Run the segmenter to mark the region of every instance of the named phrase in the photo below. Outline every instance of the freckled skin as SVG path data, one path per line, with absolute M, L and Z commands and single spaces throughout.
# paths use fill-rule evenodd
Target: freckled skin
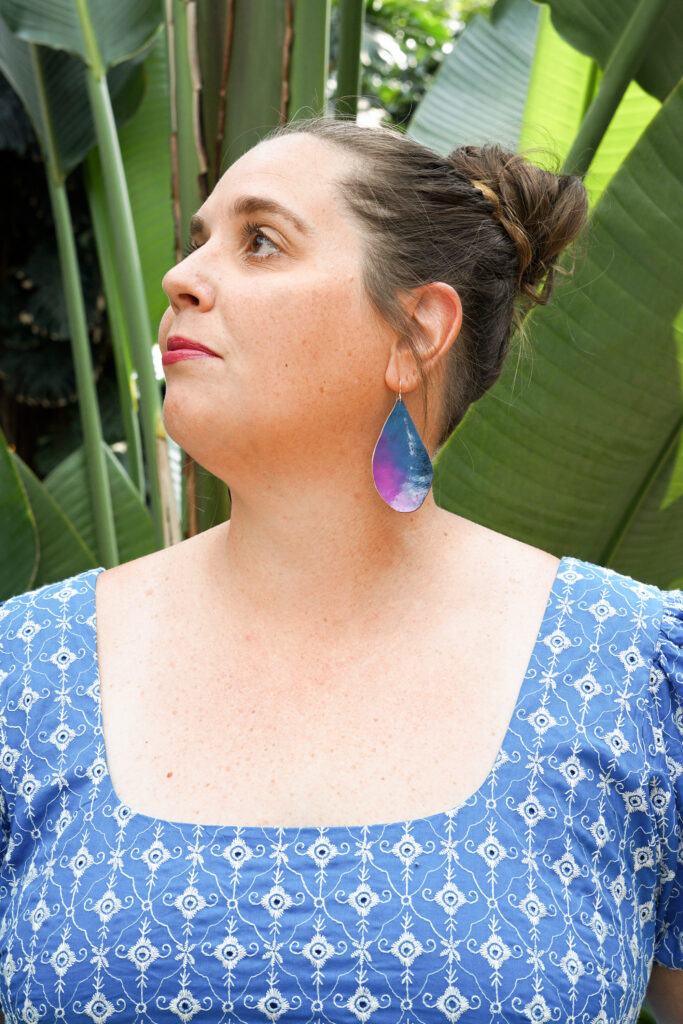
M 214 528 L 211 556 L 203 566 L 202 588 L 215 582 L 218 602 L 224 601 L 228 579 L 232 590 L 231 616 L 267 613 L 305 631 L 326 610 L 333 630 L 341 619 L 358 622 L 362 607 L 364 629 L 370 627 L 368 602 L 381 612 L 394 573 L 424 572 L 425 561 L 437 563 L 445 532 L 472 525 L 437 507 L 431 491 L 420 509 L 408 515 L 391 510 L 375 491 L 371 467 L 373 449 L 399 391 L 428 448 L 437 425 L 439 381 L 434 378 L 430 422 L 423 424 L 419 377 L 410 352 L 371 304 L 362 287 L 362 261 L 366 243 L 357 219 L 346 209 L 334 183 L 354 168 L 353 156 L 330 144 L 306 135 L 269 140 L 254 147 L 229 168 L 198 212 L 206 227 L 199 248 L 167 272 L 162 283 L 170 301 L 159 328 L 161 353 L 172 333 L 206 344 L 221 357 L 186 360 L 165 366 L 166 386 L 163 414 L 167 432 L 203 466 L 229 485 L 232 502 L 230 523 Z M 460 331 L 462 310 L 457 292 L 440 282 L 399 297 L 425 335 L 425 366 L 436 369 Z M 276 199 L 310 226 L 310 234 L 301 236 L 284 218 L 260 210 L 248 217 L 264 232 L 245 241 L 240 232 L 246 218 L 231 215 L 232 201 L 244 194 Z
M 172 333 L 209 345 L 219 355 L 167 364 L 164 422 L 170 435 L 192 456 L 231 487 L 231 519 L 181 543 L 102 573 L 98 579 L 99 651 L 108 760 L 118 794 L 145 813 L 149 808 L 172 820 L 290 823 L 395 820 L 429 814 L 474 791 L 488 772 L 510 716 L 557 566 L 557 558 L 439 508 L 431 491 L 420 509 L 402 515 L 385 504 L 373 486 L 372 451 L 401 385 L 405 404 L 428 448 L 439 399 L 438 376 L 431 392 L 431 420 L 423 424 L 419 377 L 409 351 L 376 312 L 362 290 L 362 255 L 374 245 L 343 205 L 334 183 L 354 167 L 345 151 L 302 134 L 256 145 L 230 168 L 198 212 L 206 226 L 198 249 L 164 275 L 169 304 L 158 331 L 162 354 Z M 435 371 L 458 336 L 463 312 L 456 291 L 441 281 L 399 297 L 423 334 L 426 372 Z M 262 211 L 249 216 L 263 233 L 243 239 L 244 219 L 230 214 L 234 200 L 247 194 L 275 199 L 310 225 L 310 236 L 300 236 L 282 219 Z M 485 700 L 479 684 L 481 646 L 488 651 Z M 399 764 L 410 763 L 411 805 Z
M 198 212 L 205 225 L 199 248 L 166 274 L 162 283 L 170 302 L 158 331 L 162 354 L 173 333 L 210 346 L 218 355 L 165 365 L 164 423 L 170 435 L 192 456 L 231 487 L 231 518 L 209 531 L 100 575 L 100 619 L 108 752 L 119 794 L 129 785 L 138 806 L 168 806 L 197 820 L 256 821 L 397 820 L 453 804 L 455 778 L 463 797 L 482 781 L 496 752 L 481 741 L 493 730 L 499 746 L 556 571 L 558 559 L 442 509 L 431 492 L 416 512 L 399 514 L 382 500 L 372 482 L 372 452 L 401 385 L 405 404 L 429 450 L 432 421 L 422 424 L 419 377 L 409 351 L 371 305 L 362 288 L 362 254 L 373 245 L 343 204 L 334 183 L 354 167 L 345 151 L 302 134 L 257 145 L 231 166 Z M 460 331 L 462 310 L 457 292 L 441 281 L 398 297 L 422 334 L 426 373 L 436 370 Z M 244 239 L 244 219 L 230 213 L 236 198 L 255 195 L 282 203 L 311 227 L 305 238 L 280 217 L 261 211 L 249 216 L 261 232 Z M 469 681 L 477 677 L 480 643 L 491 649 L 486 705 Z M 406 757 L 422 771 L 411 775 L 412 808 L 400 773 L 386 771 Z M 248 785 L 226 787 L 212 766 L 249 780 Z M 438 375 L 429 415 L 438 422 Z M 320 767 L 311 791 L 310 755 Z M 456 745 L 452 721 L 466 723 Z M 500 611 L 491 637 L 491 602 Z M 139 593 L 150 586 L 153 596 L 140 604 Z M 163 785 L 172 769 L 178 786 Z
M 163 353 L 169 330 L 203 342 L 223 356 L 222 361 L 193 360 L 165 367 L 167 387 L 163 418 L 171 436 L 216 475 L 226 480 L 261 471 L 264 459 L 276 459 L 282 472 L 320 473 L 319 459 L 311 457 L 311 432 L 315 422 L 316 448 L 337 444 L 341 434 L 349 450 L 361 444 L 370 451 L 392 404 L 392 394 L 384 381 L 392 333 L 378 321 L 350 265 L 361 260 L 361 240 L 356 225 L 344 211 L 327 178 L 347 166 L 338 153 L 316 140 L 307 138 L 266 142 L 247 153 L 228 170 L 199 212 L 211 231 L 200 248 L 164 276 L 163 286 L 172 302 L 160 325 L 159 342 Z M 236 194 L 275 196 L 314 226 L 314 235 L 306 240 L 281 219 L 266 213 L 252 216 L 282 252 L 263 240 L 251 245 L 251 260 L 240 254 L 239 225 L 224 213 Z M 402 366 L 402 389 L 407 390 L 410 373 L 407 362 Z

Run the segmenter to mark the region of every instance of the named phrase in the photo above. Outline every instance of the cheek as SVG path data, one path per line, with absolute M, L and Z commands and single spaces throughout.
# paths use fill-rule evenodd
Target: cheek
M 345 378 L 351 370 L 356 376 L 366 374 L 376 359 L 380 338 L 374 313 L 358 284 L 357 278 L 348 272 L 335 275 L 328 271 L 323 275 L 308 275 L 305 280 L 283 281 L 283 286 L 249 307 L 260 311 L 257 317 L 251 316 L 244 324 L 244 336 L 253 338 L 255 346 L 254 354 L 268 378 L 297 375 L 301 384 L 328 381 L 332 383 Z

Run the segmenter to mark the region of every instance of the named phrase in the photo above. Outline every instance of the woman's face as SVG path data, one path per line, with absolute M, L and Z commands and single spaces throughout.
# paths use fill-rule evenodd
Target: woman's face
M 333 182 L 351 169 L 353 158 L 340 148 L 303 133 L 259 143 L 229 168 L 195 217 L 197 249 L 166 273 L 162 283 L 170 304 L 160 323 L 159 342 L 163 356 L 170 338 L 181 337 L 207 345 L 219 357 L 186 359 L 165 365 L 164 421 L 169 434 L 202 465 L 226 481 L 246 468 L 266 474 L 294 468 L 312 474 L 331 470 L 327 459 L 367 446 L 368 461 L 393 399 L 384 379 L 393 335 L 374 310 L 364 292 L 361 277 L 362 246 L 358 224 L 345 209 Z

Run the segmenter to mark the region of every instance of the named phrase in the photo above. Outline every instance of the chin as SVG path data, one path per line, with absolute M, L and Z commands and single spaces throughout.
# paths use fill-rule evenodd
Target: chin
M 226 468 L 226 460 L 230 458 L 230 449 L 218 440 L 230 437 L 234 441 L 234 425 L 228 422 L 222 422 L 216 418 L 215 408 L 207 407 L 205 398 L 194 406 L 188 398 L 187 392 L 181 395 L 179 390 L 175 393 L 171 393 L 176 389 L 168 389 L 164 400 L 162 410 L 162 417 L 166 433 L 174 441 L 194 460 L 214 475 L 222 479 Z

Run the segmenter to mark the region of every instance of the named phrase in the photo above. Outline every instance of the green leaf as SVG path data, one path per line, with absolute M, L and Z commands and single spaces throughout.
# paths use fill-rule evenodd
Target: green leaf
M 32 587 L 39 587 L 46 583 L 58 581 L 97 566 L 95 554 L 88 547 L 43 484 L 15 452 L 13 461 L 24 487 L 34 515 L 38 535 L 40 556 Z
M 142 51 L 151 43 L 163 20 L 162 0 L 117 0 L 116 4 L 108 0 L 85 0 L 105 69 L 127 60 Z M 90 53 L 80 25 L 77 0 L 0 0 L 0 13 L 11 30 L 22 40 L 41 44 L 48 48 L 63 50 L 88 64 Z
M 576 49 L 595 59 L 603 70 L 608 62 L 616 42 L 636 9 L 643 0 L 601 0 L 598 6 L 594 0 L 534 0 L 550 6 L 554 28 Z M 683 4 L 678 0 L 669 0 L 651 36 L 635 79 L 644 90 L 662 102 L 675 87 L 683 74 Z
M 597 88 L 601 73 L 595 62 L 575 49 L 561 37 L 552 24 L 549 7 L 541 5 L 536 43 L 528 86 L 519 141 L 520 147 L 549 146 L 563 156 L 568 152 L 579 130 L 584 114 Z M 534 162 L 541 163 L 541 159 L 534 154 Z M 476 80 L 470 86 L 476 88 Z
M 499 1 L 491 11 L 491 22 L 481 14 L 475 15 L 458 39 L 453 50 L 443 62 L 409 124 L 408 135 L 444 155 L 461 144 L 482 144 L 494 140 L 515 150 L 521 130 L 541 8 L 527 0 Z
M 112 497 L 119 557 L 121 563 L 134 559 L 155 550 L 154 535 L 152 520 L 137 491 L 108 445 L 103 445 Z M 90 550 L 95 550 L 95 532 L 92 517 L 84 452 L 82 446 L 59 464 L 44 480 L 44 486 Z
M 45 48 L 39 51 L 42 70 L 45 77 L 51 120 L 50 126 L 45 126 L 41 114 L 29 44 L 12 35 L 5 23 L 0 19 L 0 67 L 22 101 L 44 150 L 46 149 L 46 131 L 49 127 L 54 134 L 62 170 L 65 176 L 78 165 L 95 143 L 95 130 L 85 83 L 85 67 L 81 62 L 60 51 Z M 143 54 L 126 64 L 111 70 L 107 76 L 116 120 L 119 126 L 129 119 L 141 101 L 144 87 Z
M 512 151 L 524 151 L 531 162 L 556 170 L 556 157 L 565 158 L 577 134 L 585 112 L 599 84 L 601 73 L 591 59 L 572 48 L 553 27 L 549 7 L 525 0 L 497 0 L 490 25 L 481 14 L 474 17 L 443 64 L 410 123 L 407 134 L 445 155 L 459 145 L 497 141 Z M 584 181 L 593 206 L 623 159 L 662 104 L 631 82 L 598 148 Z
M 570 553 L 665 588 L 679 586 L 683 577 L 683 457 L 681 453 L 683 376 L 683 141 L 683 82 L 667 100 L 620 167 L 594 209 L 587 228 L 588 248 L 571 281 L 558 284 L 550 305 L 536 308 L 526 319 L 530 358 L 517 359 L 510 353 L 499 381 L 473 406 L 435 461 L 435 500 L 459 514 L 555 553 Z
M 584 178 L 584 183 L 588 191 L 591 205 L 595 204 L 620 166 L 624 158 L 633 147 L 644 130 L 661 107 L 661 103 L 646 92 L 633 80 L 629 85 L 606 131 Z
M 25 491 L 9 450 L 4 434 L 0 432 L 0 601 L 33 588 L 38 561 L 38 537 L 35 520 Z
M 594 62 L 570 46 L 553 27 L 549 9 L 545 4 L 542 8 L 536 47 L 518 146 L 521 150 L 547 146 L 564 158 L 568 153 L 580 127 L 583 115 L 599 85 L 601 73 Z M 636 82 L 631 81 L 605 133 L 584 179 L 591 205 L 595 204 L 625 157 L 661 106 L 660 102 L 645 92 Z M 528 154 L 534 163 L 554 169 L 542 152 Z

